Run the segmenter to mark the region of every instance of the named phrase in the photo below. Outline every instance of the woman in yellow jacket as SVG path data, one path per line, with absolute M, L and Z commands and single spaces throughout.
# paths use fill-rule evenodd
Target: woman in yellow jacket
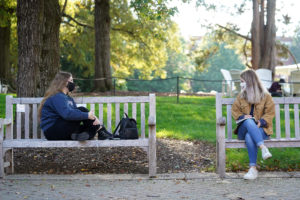
M 267 159 L 272 156 L 268 149 L 264 144 L 264 140 L 269 138 L 269 137 L 273 132 L 273 128 L 272 121 L 275 115 L 275 108 L 274 103 L 270 94 L 265 90 L 256 74 L 254 70 L 247 70 L 242 72 L 240 76 L 241 82 L 241 92 L 237 97 L 232 107 L 232 115 L 234 119 L 242 121 L 238 125 L 237 129 L 235 131 L 238 135 L 238 139 L 245 140 L 248 152 L 249 160 L 249 164 L 250 168 L 247 174 L 244 175 L 244 179 L 256 179 L 258 174 L 256 166 L 258 147 L 262 150 L 262 158 Z

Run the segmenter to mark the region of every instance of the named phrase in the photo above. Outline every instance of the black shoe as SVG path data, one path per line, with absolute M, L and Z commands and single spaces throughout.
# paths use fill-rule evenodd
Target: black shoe
M 103 125 L 102 127 L 98 132 L 98 140 L 108 140 L 106 139 L 112 140 L 113 138 L 113 136 L 110 132 L 109 133 Z
M 71 134 L 71 139 L 74 140 L 81 141 L 88 140 L 89 139 L 89 135 L 88 132 L 84 132 L 80 133 L 75 133 Z

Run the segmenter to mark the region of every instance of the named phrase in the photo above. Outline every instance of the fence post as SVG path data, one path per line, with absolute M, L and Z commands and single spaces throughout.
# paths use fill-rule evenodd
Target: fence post
M 180 93 L 179 88 L 179 76 L 177 76 L 177 103 L 179 103 L 179 97 Z

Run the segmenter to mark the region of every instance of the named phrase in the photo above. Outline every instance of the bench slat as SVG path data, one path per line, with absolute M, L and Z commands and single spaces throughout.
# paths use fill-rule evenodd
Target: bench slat
M 275 104 L 275 115 L 276 131 L 276 137 L 278 140 L 281 136 L 281 132 L 280 117 L 280 106 L 279 104 Z
M 141 103 L 141 138 L 145 138 L 145 103 Z
M 112 111 L 111 113 L 112 109 L 111 103 L 108 103 L 107 106 L 107 129 L 110 133 L 112 129 L 111 123 L 112 125 L 111 121 L 112 119 Z
M 115 98 L 107 97 L 74 97 L 76 104 L 95 103 L 123 103 L 128 102 L 126 103 L 131 103 L 136 102 L 134 103 L 143 102 L 149 102 L 150 100 L 148 96 L 127 96 L 125 97 L 113 97 Z M 42 100 L 44 98 L 13 98 L 12 101 L 13 104 L 35 104 L 33 103 L 39 104 Z
M 90 104 L 90 111 L 94 111 L 95 116 L 96 115 L 95 108 L 95 104 Z
M 290 117 L 289 108 L 289 104 L 284 104 L 285 118 L 285 130 L 286 138 L 290 138 Z
M 30 116 L 29 118 L 30 111 L 29 104 L 25 104 L 25 139 L 28 139 L 29 138 L 29 134 L 30 124 L 29 126 Z
M 120 103 L 116 103 L 115 106 L 115 126 L 116 128 L 120 120 Z
M 298 139 L 300 138 L 299 131 L 299 108 L 298 104 L 294 104 L 294 116 L 295 132 L 295 138 L 299 138 Z
M 124 113 L 128 114 L 128 103 L 124 103 Z
M 103 104 L 99 104 L 99 118 L 100 124 L 104 125 L 102 124 L 104 124 L 103 121 Z
M 6 98 L 6 111 L 5 118 L 9 119 L 13 119 L 13 105 L 12 107 L 13 97 L 11 95 L 7 95 Z M 8 139 L 13 139 L 13 121 L 15 120 L 12 120 L 12 123 L 6 126 L 6 133 L 5 138 Z
M 136 103 L 132 103 L 132 119 L 133 117 L 136 121 Z
M 33 136 L 32 136 L 34 139 L 37 138 L 37 123 L 38 125 L 37 119 L 38 115 L 37 110 L 37 104 L 33 104 L 32 107 L 32 115 L 33 123 L 32 121 Z
M 232 117 L 231 108 L 232 106 L 230 105 L 225 106 L 227 107 L 227 129 L 228 139 L 232 139 Z
M 16 139 L 12 140 L 4 140 L 3 143 L 3 147 L 6 148 L 43 148 L 48 147 L 52 148 L 57 147 L 131 147 L 129 146 L 147 147 L 148 145 L 148 139 L 125 140 L 89 140 L 80 142 L 78 141 L 51 141 L 39 139 L 21 139 L 17 140 Z
M 289 139 L 275 139 L 265 140 L 264 143 L 267 147 L 299 147 L 300 139 L 291 138 Z M 226 148 L 246 148 L 245 141 L 243 140 L 226 140 L 225 145 Z
M 17 139 L 21 139 L 21 124 L 22 116 L 21 118 L 22 114 L 21 112 L 17 112 L 16 126 L 17 132 Z

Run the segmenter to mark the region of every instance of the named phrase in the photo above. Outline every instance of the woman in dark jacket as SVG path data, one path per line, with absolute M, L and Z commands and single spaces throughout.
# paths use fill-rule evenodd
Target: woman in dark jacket
M 100 123 L 96 116 L 94 115 L 94 111 L 90 111 L 84 107 L 77 107 L 77 106 L 72 97 L 68 95 L 74 90 L 75 86 L 73 82 L 73 78 L 71 74 L 67 72 L 59 72 L 51 83 L 39 107 L 39 111 L 40 125 L 47 140 L 86 140 L 94 138 L 95 134 L 99 131 L 102 133 L 106 129 L 103 127 L 101 129 Z

